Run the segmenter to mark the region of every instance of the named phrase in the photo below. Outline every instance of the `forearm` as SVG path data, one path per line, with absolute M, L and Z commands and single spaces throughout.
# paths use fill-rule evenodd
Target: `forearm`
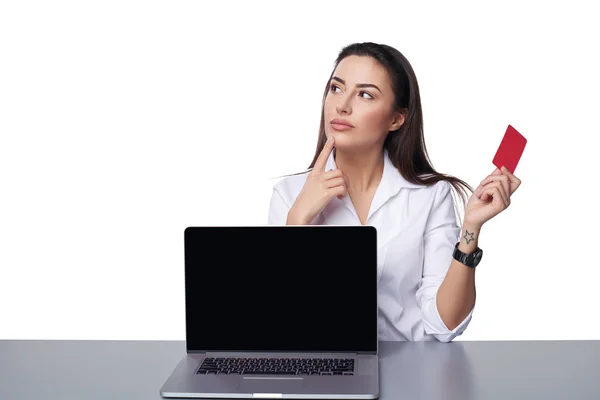
M 305 218 L 303 218 L 297 214 L 293 208 L 291 208 L 288 213 L 287 219 L 286 221 L 286 225 L 306 225 L 308 224 Z
M 445 325 L 451 330 L 460 324 L 468 315 L 474 307 L 476 298 L 475 277 L 475 268 L 469 267 L 454 259 L 452 259 L 449 269 L 444 280 L 437 293 L 437 304 L 438 311 Z M 481 227 L 465 221 L 461 231 L 460 243 L 458 249 L 465 253 L 471 253 L 476 250 Z

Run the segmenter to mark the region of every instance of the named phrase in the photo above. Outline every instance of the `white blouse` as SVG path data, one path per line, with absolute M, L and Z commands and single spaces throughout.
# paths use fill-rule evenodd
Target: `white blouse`
M 445 180 L 428 187 L 407 182 L 394 166 L 385 150 L 383 175 L 375 194 L 369 211 L 366 225 L 374 226 L 377 231 L 378 253 L 378 329 L 379 341 L 436 341 L 449 342 L 464 332 L 472 317 L 473 311 L 452 331 L 447 328 L 440 316 L 436 304 L 437 292 L 444 279 L 452 261 L 452 253 L 461 231 L 455 212 L 455 203 L 450 191 L 451 185 Z M 268 225 L 285 225 L 288 212 L 306 181 L 308 173 L 286 177 L 274 185 L 269 210 Z M 335 197 L 311 223 L 318 225 L 361 225 L 360 220 L 350 199 L 347 195 L 341 200 Z M 325 170 L 337 169 L 332 151 L 328 159 Z

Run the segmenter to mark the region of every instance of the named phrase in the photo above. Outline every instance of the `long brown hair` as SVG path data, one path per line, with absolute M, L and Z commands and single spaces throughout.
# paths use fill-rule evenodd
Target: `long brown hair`
M 436 171 L 429 158 L 424 139 L 423 128 L 423 119 L 419 87 L 416 76 L 409 62 L 401 52 L 391 46 L 369 42 L 351 44 L 343 48 L 338 55 L 324 91 L 320 125 L 316 149 L 313 159 L 308 168 L 312 169 L 326 141 L 324 111 L 324 104 L 335 69 L 344 58 L 354 55 L 371 57 L 386 69 L 391 82 L 395 100 L 394 109 L 405 113 L 405 122 L 398 130 L 389 132 L 384 142 L 384 147 L 388 152 L 391 162 L 405 179 L 412 183 L 430 186 L 443 179 L 449 182 L 465 204 L 469 195 L 467 190 L 473 192 L 473 188 L 468 184 L 459 178 Z

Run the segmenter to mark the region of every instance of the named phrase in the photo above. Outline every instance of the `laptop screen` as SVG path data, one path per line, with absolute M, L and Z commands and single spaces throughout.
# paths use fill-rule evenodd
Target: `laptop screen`
M 375 227 L 365 226 L 257 226 L 251 227 L 190 227 L 185 230 L 186 347 L 188 351 L 362 352 L 375 352 L 377 348 L 377 256 Z

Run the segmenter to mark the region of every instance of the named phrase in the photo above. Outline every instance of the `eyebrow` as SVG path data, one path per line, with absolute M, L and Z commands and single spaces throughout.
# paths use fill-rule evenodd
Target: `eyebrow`
M 356 85 L 357 88 L 366 88 L 371 87 L 376 89 L 381 92 L 381 90 L 376 85 L 372 84 L 361 83 Z M 332 80 L 335 80 L 343 84 L 344 85 L 346 84 L 344 80 L 338 77 L 334 76 L 333 78 L 332 76 Z

